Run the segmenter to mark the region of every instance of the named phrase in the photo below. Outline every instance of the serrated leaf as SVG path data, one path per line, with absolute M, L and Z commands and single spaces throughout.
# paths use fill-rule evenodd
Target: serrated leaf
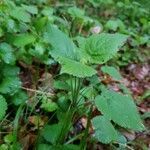
M 36 6 L 34 5 L 28 5 L 30 6 L 26 5 L 23 4 L 22 7 L 28 12 L 32 14 L 33 14 L 33 15 L 38 13 L 38 10 Z
M 20 69 L 16 66 L 8 65 L 4 64 L 6 65 L 2 66 L 3 68 L 2 73 L 4 77 L 8 77 L 9 75 L 9 77 L 19 75 L 19 73 Z
M 25 10 L 20 7 L 17 7 L 13 9 L 10 11 L 10 14 L 11 16 L 19 21 L 26 22 L 24 23 L 29 22 L 30 22 L 31 18 L 30 14 L 25 11 Z
M 133 101 L 131 97 L 132 96 L 123 95 L 119 93 L 117 93 L 113 91 L 108 90 L 104 89 L 106 90 L 103 90 L 102 94 L 96 97 L 95 102 L 95 103 L 97 107 L 108 119 L 112 120 L 119 125 L 123 127 L 135 130 L 139 130 L 140 131 L 144 129 L 144 126 L 141 121 L 140 117 L 136 108 L 136 106 Z
M 28 96 L 27 95 L 24 91 L 20 90 L 18 92 L 14 94 L 11 101 L 14 103 L 12 104 L 19 105 L 23 103 L 25 103 L 26 100 L 28 100 Z
M 102 66 L 101 68 L 102 72 L 106 73 L 112 77 L 116 80 L 121 80 L 122 78 L 122 77 L 118 70 L 115 68 L 111 66 Z
M 12 95 L 17 92 L 20 88 L 21 86 L 21 82 L 19 78 L 17 77 L 7 77 L 3 78 L 1 83 L 0 84 L 0 93 L 7 94 L 12 94 Z
M 91 76 L 97 72 L 92 68 L 74 60 L 78 60 L 78 58 L 76 48 L 74 44 L 69 38 L 69 37 L 54 26 L 53 26 L 49 24 L 47 26 L 47 31 L 45 34 L 45 38 L 53 47 L 54 48 L 50 53 L 62 66 L 61 73 L 66 73 L 79 77 L 86 77 Z
M 123 45 L 127 38 L 127 36 L 122 34 L 113 34 L 103 33 L 101 34 L 93 35 L 86 40 L 84 49 L 83 54 L 84 59 L 86 59 L 91 63 L 102 64 L 106 62 L 112 58 L 117 52 L 122 45 Z
M 13 40 L 13 44 L 18 47 L 22 47 L 32 43 L 35 43 L 33 42 L 37 39 L 31 34 L 26 34 L 28 33 L 24 34 L 20 34 L 14 37 Z
M 0 59 L 4 61 L 5 63 L 10 64 L 14 64 L 16 59 L 13 53 L 12 47 L 8 44 L 6 43 L 1 43 L 0 46 Z
M 109 143 L 117 140 L 118 139 L 118 135 L 117 132 L 109 120 L 103 116 L 98 116 L 94 118 L 93 117 L 92 122 L 95 132 L 94 137 L 99 141 L 103 143 Z
M 0 96 L 0 120 L 2 120 L 5 115 L 7 108 L 7 104 L 5 99 L 1 94 Z
M 46 31 L 44 37 L 45 40 L 52 45 L 53 49 L 50 53 L 56 60 L 59 57 L 64 57 L 69 58 L 75 60 L 77 59 L 76 48 L 73 42 L 66 34 L 61 31 L 56 27 L 50 24 L 48 24 L 46 28 Z
M 66 73 L 74 76 L 83 78 L 85 77 L 89 77 L 95 74 L 96 74 L 96 70 L 93 69 L 93 68 L 81 63 L 67 58 L 61 57 L 62 58 L 58 58 L 60 59 L 58 60 L 61 65 L 62 65 L 61 72 L 62 73 Z

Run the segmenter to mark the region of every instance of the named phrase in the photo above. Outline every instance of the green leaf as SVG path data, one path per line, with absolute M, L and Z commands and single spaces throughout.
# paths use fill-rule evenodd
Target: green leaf
M 50 53 L 55 59 L 58 59 L 60 57 L 64 57 L 69 58 L 75 60 L 77 59 L 76 48 L 72 40 L 64 33 L 57 28 L 57 27 L 50 24 L 48 24 L 46 28 L 46 31 L 44 37 L 45 40 L 52 45 L 53 49 Z
M 42 107 L 45 111 L 49 112 L 52 112 L 56 110 L 57 110 L 58 106 L 56 103 L 51 100 L 47 98 L 46 98 L 42 99 L 41 109 Z
M 0 59 L 4 61 L 5 63 L 10 64 L 14 64 L 16 59 L 13 53 L 12 47 L 8 44 L 6 43 L 1 43 L 0 46 Z
M 13 139 L 13 135 L 14 134 L 11 133 L 7 134 L 4 138 L 5 143 L 10 144 L 13 142 L 14 138 Z
M 29 49 L 29 53 L 33 56 L 37 57 L 42 58 L 43 54 L 44 56 L 45 49 L 43 45 L 39 43 L 36 43 L 35 46 L 34 50 L 33 48 Z
M 84 16 L 84 11 L 83 10 L 76 7 L 71 7 L 68 9 L 68 13 L 74 18 L 83 18 Z
M 118 26 L 118 21 L 114 20 L 109 20 L 106 24 L 105 26 L 106 28 L 111 30 L 116 31 L 119 25 Z
M 145 119 L 150 118 L 150 111 L 145 112 L 142 116 L 142 119 Z
M 52 145 L 46 144 L 39 144 L 37 150 L 53 150 L 53 149 Z
M 20 34 L 14 37 L 13 42 L 14 45 L 18 47 L 22 47 L 35 42 L 36 38 L 31 34 L 26 34 L 28 33 L 24 34 Z
M 70 74 L 74 76 L 81 77 L 86 77 L 91 76 L 97 73 L 96 72 L 93 68 L 92 68 L 74 60 L 78 60 L 78 54 L 76 50 L 77 50 L 73 42 L 67 35 L 62 32 L 57 28 L 56 27 L 49 24 L 47 26 L 47 30 L 45 34 L 45 40 L 52 45 L 54 49 L 51 52 L 50 50 L 50 54 L 62 65 L 61 73 L 66 73 Z
M 5 99 L 1 94 L 0 96 L 0 120 L 2 120 L 5 115 L 7 108 L 7 104 Z
M 109 20 L 106 24 L 105 26 L 106 28 L 107 29 L 115 31 L 119 28 L 123 30 L 125 29 L 125 26 L 121 20 L 117 19 L 118 20 Z
M 33 14 L 33 15 L 38 13 L 38 11 L 37 7 L 33 5 L 28 5 L 30 6 L 26 5 L 23 4 L 22 7 L 28 12 L 32 14 Z
M 139 115 L 135 105 L 131 96 L 125 95 L 120 94 L 113 91 L 108 90 L 104 89 L 106 90 L 103 90 L 101 95 L 97 96 L 95 100 L 95 103 L 97 107 L 108 119 L 112 120 L 119 125 L 123 127 L 135 130 L 139 130 L 140 131 L 144 129 L 144 125 L 142 123 Z
M 62 126 L 61 128 L 61 124 L 55 124 L 53 125 L 46 125 L 43 130 L 42 133 L 42 135 L 45 139 L 46 140 L 51 143 L 54 144 L 55 144 L 60 134 Z
M 20 90 L 18 92 L 14 94 L 11 101 L 14 103 L 12 104 L 19 105 L 23 103 L 26 103 L 24 102 L 28 100 L 28 96 L 27 95 L 24 91 Z
M 92 68 L 83 64 L 79 63 L 81 62 L 73 61 L 78 59 L 77 57 L 77 53 L 76 48 L 74 44 L 69 38 L 69 37 L 54 26 L 53 26 L 49 24 L 47 26 L 47 31 L 45 34 L 45 38 L 53 47 L 54 48 L 50 53 L 62 66 L 61 73 L 66 73 L 79 77 L 84 77 L 91 76 L 97 72 Z
M 61 57 L 62 58 L 58 58 L 60 59 L 58 60 L 61 65 L 62 65 L 61 72 L 62 73 L 66 73 L 74 76 L 83 78 L 85 77 L 89 77 L 95 74 L 96 74 L 96 70 L 93 69 L 93 68 L 81 63 L 67 58 Z
M 83 96 L 87 98 L 89 99 L 87 100 L 93 100 L 97 94 L 97 92 L 94 88 L 93 86 L 89 86 L 87 87 L 83 87 L 85 88 L 81 89 L 82 93 Z
M 13 94 L 17 92 L 21 86 L 21 82 L 19 78 L 17 77 L 7 77 L 3 78 L 1 83 L 0 84 L 0 93 L 7 94 Z
M 103 143 L 109 143 L 117 140 L 118 139 L 118 135 L 117 132 L 109 120 L 103 116 L 98 116 L 94 118 L 93 117 L 92 122 L 95 132 L 94 137 L 99 141 Z
M 63 145 L 59 148 L 61 149 L 58 149 L 58 150 L 62 149 L 60 150 L 80 150 L 80 147 L 76 145 L 70 144 L 66 144 L 68 145 Z
M 8 65 L 7 66 L 6 64 L 2 66 L 3 70 L 2 68 L 2 73 L 4 77 L 8 77 L 9 75 L 9 77 L 14 76 L 20 75 L 19 74 L 20 69 L 16 66 Z
M 26 22 L 24 23 L 29 22 L 31 21 L 31 17 L 29 13 L 28 13 L 21 7 L 17 7 L 13 9 L 10 11 L 10 14 L 11 16 L 19 21 Z
M 83 58 L 90 62 L 91 63 L 102 64 L 106 62 L 112 58 L 117 52 L 122 45 L 123 45 L 127 38 L 127 36 L 122 34 L 113 34 L 104 33 L 97 35 L 93 35 L 86 40 L 84 49 L 83 54 Z
M 46 144 L 41 144 L 38 146 L 38 150 L 79 150 L 79 147 L 76 145 L 70 144 L 64 145 L 60 145 L 54 146 Z
M 102 66 L 101 68 L 102 72 L 106 73 L 112 77 L 116 80 L 121 80 L 122 78 L 121 74 L 119 72 L 116 68 L 109 66 Z
M 47 7 L 45 6 L 41 13 L 45 16 L 50 17 L 52 17 L 53 13 L 54 13 L 54 9 L 51 7 Z
M 46 18 L 48 17 L 40 17 L 42 18 L 37 18 L 34 23 L 34 25 L 37 31 L 38 32 L 44 29 L 44 28 L 46 24 L 48 19 Z
M 146 99 L 150 98 L 150 89 L 149 89 L 147 90 L 146 90 L 142 96 L 142 99 Z
M 69 91 L 70 90 L 70 86 L 66 83 L 68 82 L 57 80 L 55 80 L 54 83 L 54 88 L 56 89 L 65 90 Z

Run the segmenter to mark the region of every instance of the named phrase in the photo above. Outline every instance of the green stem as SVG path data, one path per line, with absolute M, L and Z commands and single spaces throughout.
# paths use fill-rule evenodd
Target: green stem
M 25 103 L 21 104 L 17 111 L 14 121 L 14 125 L 13 134 L 13 148 L 16 149 L 17 149 L 17 135 L 19 123 L 19 119 L 21 114 L 23 110 L 23 108 L 25 104 L 23 104 Z
M 80 79 L 76 77 L 74 79 L 71 75 L 71 92 L 72 98 L 70 106 L 68 109 L 68 111 L 67 111 L 63 120 L 63 124 L 61 132 L 57 142 L 57 144 L 61 144 L 65 142 L 64 141 L 66 137 L 66 136 L 68 133 L 71 125 L 72 119 L 76 110 L 75 108 L 77 107 L 77 103 L 79 95 L 79 93 L 81 86 L 81 81 Z M 74 85 L 73 83 L 74 81 Z
M 83 133 L 81 133 L 72 138 L 68 141 L 64 144 L 66 145 L 69 144 L 81 137 L 83 136 Z
M 61 132 L 57 141 L 58 146 L 59 144 L 63 144 L 65 140 L 66 136 L 67 135 L 70 128 L 72 119 L 74 114 L 74 111 L 71 106 L 68 108 L 68 109 L 67 113 L 66 113 L 62 123 L 63 123 L 63 125 L 61 131 Z

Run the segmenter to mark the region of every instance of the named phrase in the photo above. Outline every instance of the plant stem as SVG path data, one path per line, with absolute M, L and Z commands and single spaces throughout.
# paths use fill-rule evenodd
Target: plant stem
M 14 125 L 13 134 L 13 148 L 16 149 L 17 149 L 17 134 L 18 130 L 19 120 L 21 114 L 23 110 L 23 108 L 25 105 L 25 103 L 24 103 L 22 104 L 21 104 L 17 111 L 14 121 Z
M 82 83 L 81 85 L 81 80 L 79 78 L 75 77 L 75 78 L 71 76 L 71 94 L 72 96 L 71 103 L 69 107 L 67 112 L 66 113 L 64 118 L 62 122 L 63 124 L 61 132 L 57 142 L 57 144 L 63 144 L 66 136 L 68 133 L 71 125 L 72 119 L 76 110 L 77 105 L 78 103 L 78 99 L 80 90 Z
M 79 138 L 83 136 L 83 133 L 81 133 L 72 138 L 70 140 L 65 143 L 65 145 L 72 143 L 74 141 Z
M 61 132 L 58 139 L 57 144 L 63 144 L 67 134 L 68 134 L 68 132 L 70 128 L 71 123 L 73 115 L 74 115 L 74 111 L 71 106 L 70 104 L 70 107 L 69 107 L 67 112 L 66 113 L 64 118 L 62 122 L 63 123 L 62 126 L 63 124 L 61 131 Z

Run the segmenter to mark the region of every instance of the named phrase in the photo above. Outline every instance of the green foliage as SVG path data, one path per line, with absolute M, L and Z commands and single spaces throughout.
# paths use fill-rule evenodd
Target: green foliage
M 118 137 L 118 133 L 117 132 L 109 120 L 103 116 L 98 116 L 92 119 L 92 123 L 94 127 L 95 131 L 94 137 L 99 141 L 103 143 L 108 143 L 117 141 Z
M 12 48 L 9 44 L 5 43 L 0 43 L 0 59 L 4 61 L 6 64 L 14 64 L 16 59 L 15 58 Z
M 85 65 L 78 62 L 72 60 L 78 60 L 79 58 L 79 54 L 78 53 L 77 48 L 71 40 L 63 33 L 55 27 L 52 27 L 54 26 L 48 24 L 47 26 L 47 30 L 45 34 L 45 40 L 48 42 L 52 45 L 54 49 L 50 52 L 53 57 L 57 60 L 58 60 L 62 67 L 61 73 L 66 73 L 79 77 L 85 77 L 94 75 L 96 72 L 91 68 Z M 85 43 L 84 53 L 80 55 L 80 57 L 82 57 L 86 59 L 92 63 L 103 63 L 107 61 L 113 56 L 115 55 L 118 50 L 119 47 L 122 46 L 125 41 L 127 37 L 128 36 L 117 34 L 112 35 L 110 34 L 100 34 L 102 35 L 97 35 L 89 37 Z M 112 43 L 110 45 L 106 44 L 108 43 Z
M 14 37 L 13 38 L 13 44 L 18 47 L 23 47 L 29 44 L 34 42 L 35 41 L 35 37 L 33 35 L 29 34 L 20 34 Z
M 8 65 L 7 64 L 0 66 L 3 68 L 2 73 L 3 77 L 14 77 L 18 75 L 20 71 L 20 69 L 16 66 L 12 65 Z
M 43 130 L 42 134 L 46 141 L 51 142 L 49 143 L 55 144 L 57 141 L 59 137 L 61 130 L 61 124 L 56 124 L 52 125 L 51 126 L 49 125 L 45 126 Z
M 48 112 L 52 112 L 56 110 L 57 110 L 58 107 L 57 104 L 50 99 L 44 96 L 42 98 L 42 103 L 40 107 L 46 111 Z
M 140 51 L 134 52 L 140 49 L 147 49 L 149 42 L 149 12 L 137 2 L 108 0 L 89 0 L 85 1 L 84 6 L 80 1 L 66 3 L 66 1 L 57 1 L 37 0 L 32 1 L 20 0 L 3 0 L 0 4 L 0 72 L 0 107 L 0 120 L 4 119 L 8 106 L 8 111 L 13 108 L 13 113 L 8 116 L 8 121 L 13 121 L 16 112 L 15 125 L 15 133 L 16 143 L 13 144 L 20 149 L 22 148 L 17 139 L 17 129 L 19 125 L 19 117 L 22 116 L 20 121 L 27 124 L 25 126 L 30 128 L 29 132 L 38 129 L 41 133 L 37 139 L 36 143 L 39 150 L 50 149 L 74 150 L 81 149 L 79 145 L 72 145 L 75 143 L 85 143 L 85 148 L 88 140 L 90 144 L 92 135 L 88 132 L 90 125 L 90 120 L 92 120 L 94 140 L 107 144 L 120 143 L 126 144 L 127 140 L 122 135 L 120 131 L 121 127 L 138 131 L 142 131 L 144 128 L 135 105 L 130 95 L 131 94 L 125 86 L 116 82 L 124 94 L 114 92 L 107 89 L 100 81 L 101 77 L 97 73 L 99 65 L 107 63 L 112 65 L 119 64 L 118 68 L 127 64 L 140 58 Z M 101 71 L 107 74 L 117 81 L 122 79 L 118 69 L 105 65 L 101 67 Z M 76 127 L 76 120 L 82 118 L 83 115 L 88 121 L 86 130 L 75 133 Z M 12 142 L 11 138 L 2 135 L 4 142 L 0 149 L 13 149 L 11 144 Z M 55 81 L 51 85 L 49 77 L 45 82 L 43 87 L 39 88 L 43 83 L 43 73 L 49 71 Z M 100 111 L 101 115 L 93 118 L 89 111 L 93 107 Z M 32 127 L 32 120 L 28 120 L 29 115 L 33 115 L 41 121 L 42 125 L 40 125 L 37 119 L 36 125 Z M 29 97 L 20 87 L 25 84 L 29 92 Z M 91 31 L 93 28 L 100 29 L 98 35 Z M 21 77 L 25 83 L 22 84 L 19 75 L 21 70 Z M 28 84 L 32 84 L 31 87 L 36 89 L 28 89 Z M 149 117 L 149 113 L 142 117 Z M 128 39 L 128 43 L 123 47 L 124 44 Z M 19 108 L 18 114 L 16 111 L 18 106 Z M 25 128 L 20 127 L 22 132 Z M 116 56 L 111 62 L 109 60 Z M 48 94 L 53 94 L 49 98 Z M 43 129 L 43 124 L 47 124 Z M 147 98 L 147 94 L 143 97 Z
M 83 18 L 84 16 L 84 11 L 76 7 L 71 7 L 68 9 L 68 13 L 74 18 Z
M 7 77 L 3 78 L 3 79 L 0 85 L 0 93 L 7 94 L 13 94 L 17 92 L 18 90 L 18 88 L 19 90 L 21 86 L 21 82 L 19 78 L 17 77 Z
M 16 93 L 20 89 L 21 85 L 21 82 L 18 76 L 19 72 L 19 68 L 15 66 L 10 65 L 6 65 L 7 64 L 0 66 L 4 69 L 2 69 L 2 73 L 1 74 L 2 78 L 0 82 L 0 93 L 4 94 L 8 94 L 12 95 Z
M 102 66 L 101 70 L 103 70 L 101 71 L 111 76 L 112 78 L 113 76 L 113 79 L 117 80 L 121 80 L 122 78 L 121 74 L 119 72 L 116 68 L 109 66 Z
M 29 5 L 31 6 L 25 5 L 23 4 L 22 6 L 28 13 L 33 14 L 33 15 L 38 13 L 38 8 L 34 5 Z
M 67 83 L 68 82 L 65 82 L 60 80 L 56 80 L 55 82 L 54 80 L 54 88 L 57 89 L 61 90 L 65 90 L 69 91 L 70 87 Z
M 132 96 L 124 95 L 108 90 L 104 90 L 101 95 L 97 96 L 95 100 L 95 103 L 97 107 L 103 114 L 106 117 L 110 120 L 114 121 L 114 122 L 123 127 L 128 128 L 134 130 L 140 131 L 144 129 L 144 125 L 142 123 L 138 113 L 135 105 L 131 97 Z
M 118 34 L 113 34 L 104 33 L 97 35 L 93 35 L 86 40 L 85 44 L 84 51 L 83 53 L 85 54 L 84 58 L 89 62 L 91 63 L 102 64 L 106 62 L 112 58 L 116 54 L 119 49 L 124 43 L 127 39 L 127 37 L 126 35 Z
M 5 99 L 1 94 L 0 97 L 0 107 L 1 105 L 0 110 L 0 120 L 2 120 L 5 115 L 7 108 L 7 104 Z
M 13 103 L 13 104 L 18 105 L 16 106 L 23 104 L 21 103 L 25 103 L 28 99 L 28 96 L 27 95 L 24 91 L 20 90 L 18 92 L 14 94 L 11 100 Z
M 117 19 L 118 20 L 110 20 L 106 23 L 105 28 L 109 30 L 116 31 L 118 30 L 116 29 L 120 29 L 122 32 L 125 31 L 125 26 L 121 20 Z
M 64 58 L 63 57 L 59 59 L 60 64 L 62 64 L 61 74 L 62 73 L 67 73 L 71 75 L 76 76 L 81 78 L 91 76 L 97 73 L 96 72 L 93 68 L 92 68 L 86 65 L 76 61 L 70 59 Z
M 45 35 L 45 39 L 52 45 L 54 49 L 51 51 L 50 52 L 53 57 L 62 65 L 61 73 L 66 73 L 70 74 L 74 76 L 80 77 L 84 77 L 91 76 L 97 72 L 92 68 L 74 60 L 78 60 L 78 55 L 76 46 L 74 44 L 69 37 L 55 27 L 51 26 L 53 25 L 48 25 L 47 27 L 47 31 Z M 59 44 L 58 42 L 59 40 Z
M 65 145 L 51 146 L 47 144 L 41 144 L 38 146 L 38 150 L 55 150 L 53 149 L 57 150 L 61 150 L 59 149 L 64 150 L 79 150 L 79 147 L 75 145 L 71 144 Z
M 17 7 L 13 9 L 12 10 L 10 14 L 13 18 L 18 20 L 19 21 L 26 22 L 30 22 L 31 21 L 31 17 L 29 13 L 28 13 L 20 7 Z
M 61 31 L 55 26 L 48 24 L 46 28 L 46 31 L 44 35 L 44 39 L 53 46 L 53 50 L 50 51 L 51 55 L 57 60 L 60 57 L 65 57 L 71 59 L 76 60 L 77 55 L 76 52 L 76 48 L 74 44 L 70 38 L 64 33 Z

